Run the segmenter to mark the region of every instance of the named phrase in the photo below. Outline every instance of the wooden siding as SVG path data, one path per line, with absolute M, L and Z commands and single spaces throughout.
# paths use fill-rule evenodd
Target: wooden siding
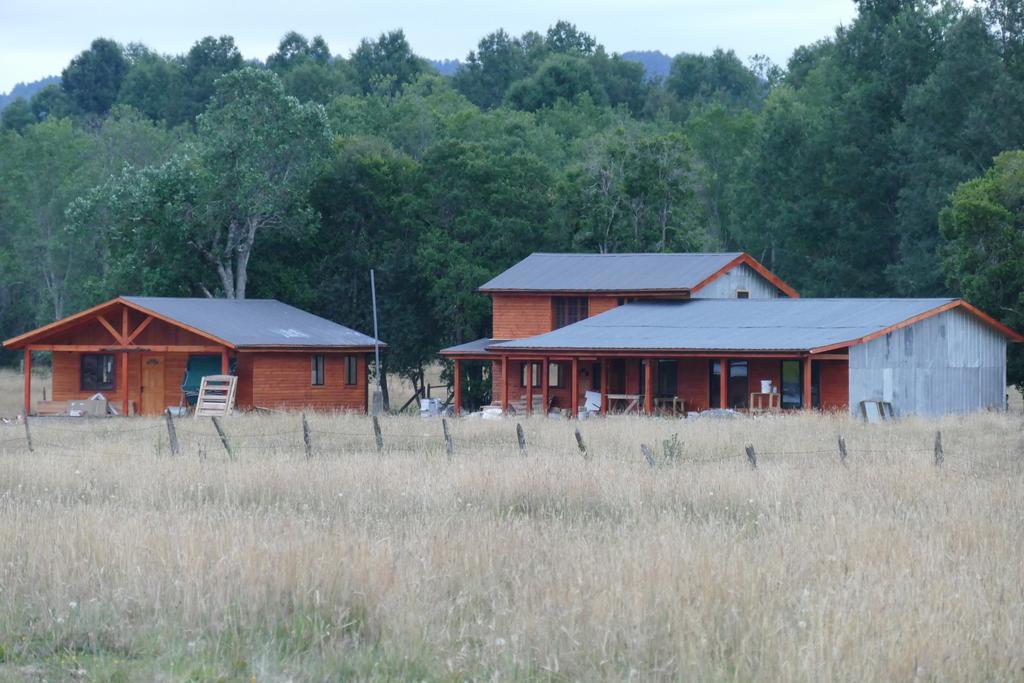
M 811 361 L 819 365 L 819 391 L 820 409 L 824 411 L 842 411 L 847 409 L 848 405 L 849 378 L 848 361 L 840 360 L 831 360 L 827 361 Z
M 492 338 L 505 340 L 526 338 L 550 331 L 552 326 L 551 296 L 534 296 L 496 295 L 492 296 L 493 328 Z
M 344 411 L 365 412 L 367 404 L 366 359 L 363 353 L 350 354 L 334 352 L 325 353 L 325 383 L 321 386 L 313 386 L 311 382 L 311 353 L 290 352 L 286 353 L 256 352 L 250 354 L 252 365 L 252 406 L 279 409 L 309 409 L 325 411 Z M 357 382 L 354 386 L 345 384 L 345 359 L 346 355 L 355 355 L 357 359 Z
M 588 315 L 591 317 L 612 309 L 618 306 L 618 297 L 612 296 L 590 296 L 588 304 Z
M 748 290 L 751 298 L 779 298 L 785 296 L 779 289 L 746 264 L 739 265 L 724 273 L 701 289 L 692 294 L 692 298 L 736 298 L 736 292 L 740 289 Z
M 988 409 L 1003 410 L 1005 406 L 1006 376 L 1006 338 L 977 318 L 959 309 L 952 309 L 891 332 L 872 341 L 850 347 L 848 403 L 851 412 L 856 413 L 862 400 L 891 400 L 897 415 L 919 415 L 936 416 L 953 413 L 966 413 Z

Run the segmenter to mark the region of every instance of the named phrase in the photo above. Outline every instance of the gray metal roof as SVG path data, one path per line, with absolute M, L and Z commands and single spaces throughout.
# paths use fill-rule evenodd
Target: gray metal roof
M 603 254 L 566 254 L 534 253 L 480 287 L 480 291 L 583 291 L 590 292 L 611 291 L 690 290 L 742 254 L 737 252 L 729 253 Z
M 361 347 L 374 346 L 373 338 L 344 326 L 272 299 L 248 299 L 174 298 L 126 296 L 121 298 L 134 305 L 199 330 L 239 347 L 291 346 L 300 347 Z
M 506 342 L 492 346 L 494 350 L 532 349 L 655 350 L 705 350 L 804 351 L 863 338 L 955 300 L 951 299 L 696 299 L 679 302 L 634 302 L 540 336 Z
M 487 347 L 493 344 L 501 343 L 503 340 L 495 340 L 491 338 L 483 338 L 446 348 L 440 351 L 440 355 L 466 355 L 473 354 L 488 355 Z

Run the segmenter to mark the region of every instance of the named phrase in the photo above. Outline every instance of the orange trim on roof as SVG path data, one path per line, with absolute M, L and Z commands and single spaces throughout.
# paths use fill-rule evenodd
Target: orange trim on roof
M 812 354 L 818 354 L 844 347 L 856 345 L 872 341 L 893 331 L 904 328 L 923 320 L 953 309 L 962 308 L 979 319 L 985 324 L 1008 338 L 1012 342 L 1024 342 L 1023 336 L 962 299 L 956 299 L 947 303 L 909 318 L 901 322 L 860 338 L 816 348 L 808 350 Z
M 743 252 L 720 269 L 690 289 L 690 293 L 695 293 L 739 265 L 747 265 L 778 289 L 791 298 L 800 298 L 799 293 L 747 253 Z
M 2 345 L 7 348 L 14 349 L 21 348 L 39 338 L 61 330 L 74 324 L 84 320 L 118 304 L 122 305 L 203 337 L 228 348 L 235 349 L 235 345 L 208 333 L 152 311 L 129 301 L 122 297 L 118 297 L 98 305 L 7 340 Z

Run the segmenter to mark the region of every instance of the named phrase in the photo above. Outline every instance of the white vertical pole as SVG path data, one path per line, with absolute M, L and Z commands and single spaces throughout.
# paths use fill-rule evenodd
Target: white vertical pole
M 373 269 L 370 270 L 371 289 L 371 293 L 373 312 L 374 336 L 375 366 L 377 385 L 377 389 L 381 390 L 381 371 L 379 349 L 378 323 L 376 299 L 375 284 L 375 274 Z

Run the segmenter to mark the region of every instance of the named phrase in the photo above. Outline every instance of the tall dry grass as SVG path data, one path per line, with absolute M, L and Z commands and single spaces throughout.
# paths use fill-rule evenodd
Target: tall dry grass
M 170 458 L 163 423 L 155 419 L 34 422 L 35 453 L 26 453 L 17 428 L 0 428 L 0 679 L 189 680 L 487 679 L 614 680 L 1020 680 L 1024 674 L 1024 437 L 1019 419 L 997 415 L 868 426 L 837 417 L 805 416 L 732 421 L 613 418 L 579 423 L 593 457 L 580 457 L 569 422 L 524 420 L 528 453 L 517 452 L 512 422 L 451 421 L 456 454 L 445 457 L 439 422 L 405 418 L 384 419 L 385 452 L 376 454 L 368 419 L 312 415 L 314 458 L 304 458 L 298 415 L 226 419 L 238 460 L 230 461 L 207 422 L 178 421 L 184 456 Z M 662 442 L 676 433 L 683 446 L 677 462 L 664 462 Z M 942 429 L 946 458 L 943 468 L 932 465 L 934 430 Z M 842 432 L 850 449 L 849 467 L 839 465 L 834 439 Z M 648 468 L 638 451 L 641 441 L 654 445 L 659 467 Z M 742 452 L 748 442 L 759 452 L 759 467 L 751 471 Z

